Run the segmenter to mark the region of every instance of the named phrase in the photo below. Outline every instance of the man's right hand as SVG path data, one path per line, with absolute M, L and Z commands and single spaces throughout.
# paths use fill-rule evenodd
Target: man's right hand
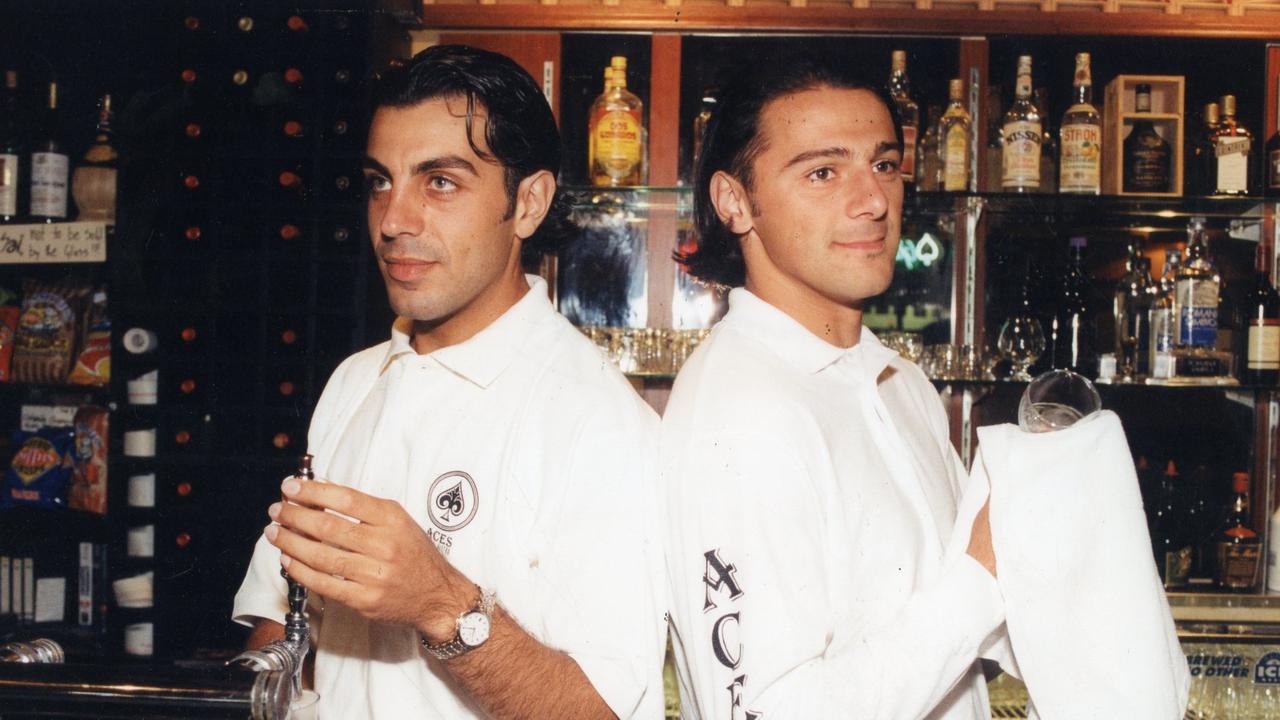
M 975 518 L 972 528 L 967 553 L 981 564 L 993 577 L 997 577 L 996 562 L 991 536 L 989 517 L 989 498 Z

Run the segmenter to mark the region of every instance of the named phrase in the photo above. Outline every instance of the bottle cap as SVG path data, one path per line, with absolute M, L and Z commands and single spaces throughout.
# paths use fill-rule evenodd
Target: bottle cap
M 1169 460 L 1164 474 L 1168 476 L 1177 476 L 1178 474 L 1174 460 Z
M 892 70 L 904 70 L 906 67 L 906 51 L 902 50 L 892 50 Z
M 1087 238 L 1083 236 L 1072 236 L 1069 241 L 1069 246 L 1072 248 L 1085 248 L 1087 245 Z
M 1246 493 L 1249 488 L 1249 477 L 1248 473 L 1242 472 L 1235 472 L 1232 476 L 1232 480 L 1233 492 L 1238 493 Z
M 1236 113 L 1236 99 L 1234 95 L 1228 95 L 1221 96 L 1220 102 L 1221 104 L 1221 112 L 1224 117 L 1233 117 Z

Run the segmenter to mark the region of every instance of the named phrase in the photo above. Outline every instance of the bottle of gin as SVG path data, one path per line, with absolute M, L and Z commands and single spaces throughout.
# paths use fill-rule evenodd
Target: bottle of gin
M 1040 112 L 1032 101 L 1032 57 L 1024 54 L 1018 60 L 1015 99 L 1003 116 L 1002 131 L 1003 148 L 1002 165 L 1002 189 L 1009 192 L 1034 192 L 1039 188 L 1041 151 L 1043 129 Z
M 917 153 L 917 141 L 919 129 L 919 109 L 917 103 L 910 97 L 910 83 L 907 71 L 907 55 L 905 50 L 893 50 L 891 58 L 892 67 L 889 83 L 890 94 L 897 106 L 901 118 L 903 139 L 903 157 L 901 167 L 901 174 L 905 184 L 911 187 L 916 181 Z
M 1238 124 L 1236 117 L 1236 98 L 1232 95 L 1225 95 L 1220 100 L 1221 119 L 1215 131 L 1211 136 L 1215 168 L 1215 195 L 1249 195 L 1252 186 L 1251 171 L 1252 135 L 1249 130 Z
M 1175 302 L 1178 315 L 1176 326 L 1176 344 L 1193 347 L 1214 348 L 1217 339 L 1218 313 L 1220 297 L 1221 277 L 1208 251 L 1205 237 L 1204 218 L 1194 217 L 1188 225 L 1187 257 L 1178 271 L 1175 282 Z
M 1092 103 L 1092 89 L 1089 53 L 1078 53 L 1075 60 L 1074 93 L 1074 104 L 1069 107 L 1063 117 L 1060 130 L 1059 192 L 1063 193 L 1096 195 L 1100 193 L 1102 128 L 1101 118 Z

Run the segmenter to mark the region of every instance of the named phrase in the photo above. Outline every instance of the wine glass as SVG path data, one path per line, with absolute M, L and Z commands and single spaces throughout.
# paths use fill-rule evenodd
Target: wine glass
M 1013 373 L 1010 379 L 1029 382 L 1032 378 L 1027 370 L 1040 356 L 1045 351 L 1046 343 L 1044 333 L 1038 320 L 1028 314 L 1019 314 L 1007 319 L 1000 331 L 997 341 L 997 349 L 1013 363 Z
M 1019 405 L 1019 426 L 1026 432 L 1048 432 L 1066 428 L 1083 418 L 1101 409 L 1101 399 L 1092 383 L 1085 377 L 1069 370 L 1060 369 L 1044 373 L 1033 379 L 1024 392 Z

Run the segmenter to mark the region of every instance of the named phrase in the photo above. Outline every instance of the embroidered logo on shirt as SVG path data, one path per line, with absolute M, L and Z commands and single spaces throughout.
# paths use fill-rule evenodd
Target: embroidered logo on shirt
M 726 687 L 730 697 L 730 720 L 762 720 L 763 714 L 742 708 L 747 673 L 737 673 L 741 662 L 743 647 L 740 637 L 739 629 L 741 618 L 737 601 L 745 595 L 736 577 L 737 569 L 735 565 L 722 559 L 718 548 L 714 548 L 703 553 L 705 561 L 704 582 L 704 614 L 720 607 L 713 599 L 714 593 L 722 604 L 727 602 L 731 611 L 722 613 L 712 624 L 710 635 L 711 649 L 716 659 L 724 668 L 733 671 L 731 681 Z
M 459 530 L 469 524 L 476 514 L 478 503 L 478 493 L 474 480 L 464 471 L 451 471 L 437 477 L 433 482 L 428 492 L 429 504 L 428 513 L 433 524 L 442 531 L 449 532 Z

